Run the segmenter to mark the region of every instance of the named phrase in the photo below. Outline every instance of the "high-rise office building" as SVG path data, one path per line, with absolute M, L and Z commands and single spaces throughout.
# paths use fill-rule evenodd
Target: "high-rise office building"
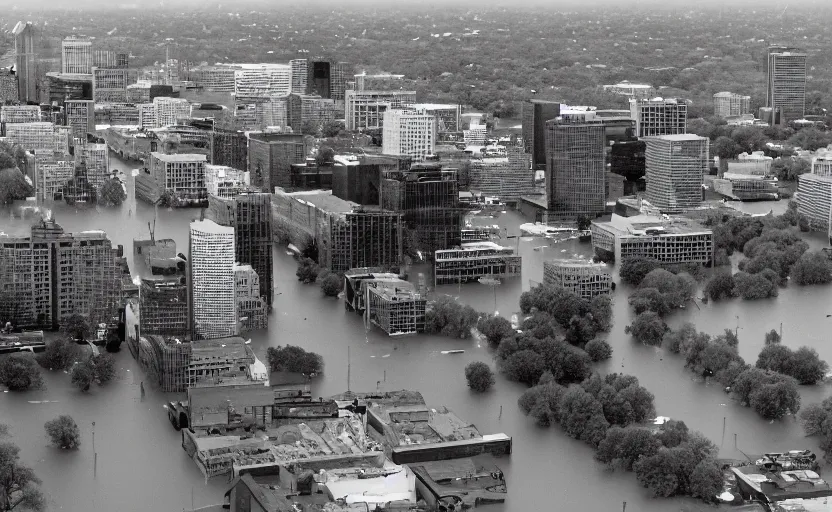
M 248 155 L 248 168 L 252 185 L 256 186 L 269 193 L 273 193 L 275 187 L 291 187 L 291 164 L 301 163 L 305 162 L 308 149 L 303 135 L 296 134 L 254 133 L 249 136 Z
M 436 138 L 436 118 L 431 115 L 396 109 L 384 112 L 383 141 L 383 153 L 393 155 L 404 155 L 412 157 L 412 161 L 423 161 L 428 156 L 434 153 Z
M 558 219 L 575 219 L 580 216 L 592 218 L 604 213 L 606 204 L 605 191 L 605 128 L 603 122 L 599 120 L 588 121 L 555 119 L 546 121 L 546 170 L 547 214 Z
M 363 91 L 347 90 L 345 94 L 345 115 L 346 129 L 351 131 L 356 130 L 381 129 L 383 125 L 383 113 L 389 109 L 399 109 L 409 107 L 416 103 L 416 91 Z
M 82 39 L 74 37 L 68 37 L 62 41 L 62 50 L 61 59 L 62 65 L 61 72 L 67 74 L 91 74 L 93 65 L 93 57 L 92 42 L 87 39 Z
M 21 103 L 39 102 L 37 83 L 38 79 L 37 72 L 38 48 L 35 26 L 30 22 L 18 22 L 12 30 L 12 34 L 14 38 L 15 68 L 18 79 L 18 98 Z
M 72 314 L 86 315 L 91 323 L 109 322 L 117 315 L 122 293 L 122 269 L 117 260 L 121 249 L 115 249 L 103 231 L 86 231 L 79 233 L 67 233 L 53 220 L 43 220 L 31 227 L 31 236 L 13 236 L 0 234 L 0 288 L 3 292 L 0 302 L 0 320 L 24 327 L 56 328 Z
M 129 83 L 129 74 L 128 69 L 92 67 L 92 88 L 93 100 L 97 103 L 123 103 L 127 102 L 127 87 Z
M 263 193 L 238 193 L 234 197 L 223 198 L 215 196 L 209 196 L 208 208 L 206 212 L 206 218 L 220 225 L 233 227 L 235 235 L 235 261 L 242 264 L 250 264 L 259 277 L 260 293 L 269 307 L 272 303 L 273 291 L 273 239 L 271 201 L 271 194 Z
M 307 94 L 308 82 L 308 63 L 307 59 L 294 59 L 289 62 L 291 69 L 291 92 L 298 94 Z
M 630 100 L 630 106 L 631 118 L 636 121 L 635 130 L 635 136 L 639 137 L 686 134 L 687 104 L 684 99 L 677 99 L 657 98 L 655 99 Z
M 221 226 L 209 220 L 192 221 L 190 228 L 190 242 L 188 263 L 189 269 L 189 306 L 192 337 L 195 340 L 211 339 L 238 335 L 238 328 L 234 270 L 235 248 L 234 227 Z
M 730 92 L 720 92 L 713 95 L 714 107 L 714 115 L 722 117 L 728 117 L 739 116 L 750 113 L 750 96 L 745 96 Z
M 246 64 L 237 66 L 240 68 L 235 71 L 235 98 L 244 102 L 250 98 L 258 98 L 273 95 L 285 95 L 291 91 L 292 69 L 290 65 L 284 64 Z
M 807 55 L 793 48 L 778 46 L 773 46 L 768 48 L 767 71 L 767 95 L 766 106 L 772 109 L 772 124 L 786 124 L 790 121 L 803 118 L 805 111 L 806 61 Z
M 69 127 L 56 126 L 50 122 L 31 122 L 29 123 L 8 123 L 6 126 L 6 136 L 9 141 L 13 143 L 18 144 L 28 151 L 33 151 L 42 150 L 49 153 L 55 153 L 61 155 L 69 155 Z
M 709 139 L 691 134 L 680 134 L 644 138 L 647 147 L 645 151 L 646 167 L 646 197 L 649 202 L 663 212 L 677 212 L 700 206 L 703 198 L 702 187 L 709 160 Z
M 798 192 L 797 196 L 798 212 L 807 218 L 810 228 L 814 230 L 821 230 L 828 233 L 832 228 L 832 158 L 820 156 L 813 158 L 811 172 L 798 176 Z
M 525 152 L 532 156 L 532 168 L 536 170 L 546 169 L 546 121 L 557 118 L 560 114 L 561 103 L 556 101 L 536 100 L 532 99 L 523 103 L 522 108 L 522 137 Z
M 71 128 L 72 137 L 86 141 L 88 133 L 95 133 L 95 103 L 91 100 L 67 100 L 65 103 L 66 119 L 67 126 Z
M 236 169 L 240 169 L 247 170 L 248 154 L 248 141 L 245 133 L 241 131 L 224 130 L 215 128 L 211 135 L 211 164 L 226 166 Z

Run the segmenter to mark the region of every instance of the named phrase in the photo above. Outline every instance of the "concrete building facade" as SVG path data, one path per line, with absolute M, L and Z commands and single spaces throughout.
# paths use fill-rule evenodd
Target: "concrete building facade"
M 469 188 L 490 196 L 495 196 L 504 201 L 518 200 L 522 196 L 536 193 L 535 178 L 535 171 L 531 167 L 531 155 L 523 152 L 523 148 L 519 146 L 507 146 L 505 157 L 475 159 L 471 160 L 469 172 Z
M 198 204 L 204 203 L 207 199 L 207 192 L 205 184 L 205 170 L 206 156 L 198 154 L 165 154 L 153 151 L 150 155 L 150 163 L 149 168 L 150 176 L 160 190 L 172 193 L 178 201 L 185 203 Z
M 186 278 L 182 277 L 171 279 L 161 278 L 141 279 L 139 299 L 139 326 L 140 336 L 145 337 L 153 335 L 179 337 L 184 340 L 190 338 L 190 332 L 188 300 L 188 287 Z
M 812 172 L 798 176 L 798 187 L 797 194 L 798 212 L 807 218 L 811 229 L 829 232 L 832 227 L 832 175 Z M 823 172 L 823 167 L 819 167 L 819 171 Z M 827 165 L 828 162 L 821 162 Z
M 645 138 L 646 146 L 645 156 L 646 160 L 646 197 L 649 202 L 663 212 L 676 212 L 700 206 L 703 198 L 702 186 L 709 162 L 709 139 L 695 135 L 667 135 Z
M 291 187 L 291 164 L 301 163 L 305 162 L 308 150 L 303 134 L 293 134 L 253 133 L 249 135 L 248 154 L 248 164 L 252 185 L 259 187 L 265 191 L 274 192 L 275 187 Z
M 235 291 L 237 312 L 236 313 L 240 326 L 240 333 L 267 328 L 268 323 L 266 298 L 260 295 L 260 278 L 250 264 L 235 264 L 233 268 L 235 283 Z
M 686 134 L 687 104 L 684 99 L 670 99 L 656 98 L 639 100 L 631 99 L 630 106 L 631 118 L 636 121 L 635 136 L 639 137 Z
M 99 191 L 106 181 L 111 178 L 109 167 L 109 149 L 106 144 L 93 144 L 91 143 L 76 147 L 76 161 L 85 165 L 87 181 L 96 189 Z
M 235 289 L 235 277 L 233 268 L 235 261 L 235 236 L 233 227 L 221 226 L 209 220 L 192 221 L 190 226 L 189 271 L 189 314 L 192 336 L 194 340 L 212 339 L 238 335 L 237 303 Z
M 433 115 L 415 113 L 397 109 L 390 109 L 383 114 L 384 122 L 382 134 L 383 142 L 382 150 L 384 154 L 410 156 L 413 161 L 424 161 L 426 157 L 434 154 L 437 133 L 436 126 L 436 119 Z
M 16 123 L 41 122 L 41 113 L 40 106 L 36 105 L 3 105 L 0 109 L 0 122 L 5 123 Z
M 363 91 L 347 90 L 345 94 L 345 117 L 346 129 L 350 131 L 362 130 L 379 129 L 383 127 L 383 113 L 389 109 L 393 109 L 409 107 L 416 103 L 416 91 Z
M 73 138 L 80 139 L 86 141 L 88 133 L 95 133 L 95 103 L 91 100 L 66 100 L 65 105 L 67 126 L 71 128 Z
M 714 253 L 713 232 L 694 221 L 679 217 L 661 218 L 643 215 L 632 217 L 623 217 L 614 213 L 609 221 L 593 221 L 591 225 L 592 244 L 596 254 L 606 260 L 613 259 L 620 262 L 629 257 L 644 257 L 654 259 L 662 263 L 673 264 L 696 263 L 708 264 L 713 261 Z
M 589 300 L 599 295 L 611 293 L 612 277 L 608 267 L 604 264 L 581 260 L 555 260 L 544 262 L 543 279 L 544 284 L 560 286 L 573 292 L 580 297 Z
M 61 72 L 68 74 L 90 74 L 93 66 L 93 57 L 92 42 L 87 39 L 82 39 L 74 37 L 68 37 L 62 41 L 61 50 L 62 48 L 61 59 Z
M 115 249 L 103 231 L 86 231 L 78 233 L 67 233 L 54 220 L 42 221 L 32 227 L 30 236 L 21 237 L 0 234 L 0 288 L 3 292 L 0 302 L 0 318 L 22 327 L 56 328 L 71 315 L 79 314 L 87 317 L 93 325 L 102 322 L 109 322 L 117 315 L 122 293 L 122 268 L 118 263 L 120 249 Z
M 243 192 L 228 198 L 209 196 L 206 218 L 222 226 L 233 227 L 235 236 L 235 259 L 237 263 L 251 265 L 258 277 L 260 292 L 254 297 L 262 297 L 266 305 L 270 308 L 273 300 L 273 241 L 271 193 Z
M 751 112 L 750 105 L 750 96 L 737 94 L 732 92 L 720 92 L 713 95 L 714 107 L 714 115 L 722 117 L 729 117 L 740 116 Z
M 129 73 L 127 69 L 96 67 L 92 67 L 92 88 L 93 100 L 97 103 L 127 103 L 127 87 L 129 84 Z

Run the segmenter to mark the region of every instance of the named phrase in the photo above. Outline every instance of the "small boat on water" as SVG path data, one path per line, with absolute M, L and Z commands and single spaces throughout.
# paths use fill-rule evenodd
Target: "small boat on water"
M 462 350 L 459 349 L 455 350 L 450 350 L 442 351 L 440 352 L 444 355 L 453 354 L 461 354 L 465 352 L 465 350 Z

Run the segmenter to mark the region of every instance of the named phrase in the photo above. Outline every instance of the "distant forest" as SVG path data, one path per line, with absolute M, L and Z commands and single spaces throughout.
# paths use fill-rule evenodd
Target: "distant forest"
M 799 46 L 808 52 L 807 112 L 820 113 L 832 103 L 832 32 L 828 28 L 832 5 L 704 8 L 687 3 L 687 10 L 646 8 L 634 2 L 564 13 L 552 7 L 517 8 L 428 6 L 346 7 L 344 2 L 308 10 L 282 3 L 271 11 L 245 10 L 225 1 L 218 10 L 214 1 L 211 8 L 181 12 L 147 8 L 97 12 L 39 11 L 27 14 L 23 9 L 7 13 L 17 18 L 46 24 L 45 38 L 54 42 L 60 37 L 73 34 L 95 37 L 96 45 L 130 51 L 132 66 L 145 66 L 164 61 L 166 41 L 173 57 L 194 65 L 222 62 L 286 62 L 290 59 L 323 57 L 351 63 L 355 71 L 405 73 L 423 101 L 459 102 L 506 118 L 518 117 L 521 101 L 532 96 L 603 108 L 628 108 L 623 97 L 605 93 L 599 86 L 626 80 L 662 87 L 661 96 L 691 98 L 690 118 L 712 115 L 712 94 L 723 90 L 750 95 L 753 109 L 765 104 L 765 48 L 771 43 Z M 0 52 L 11 47 L 10 33 L 0 34 Z M 10 18 L 4 29 L 9 30 L 14 23 Z

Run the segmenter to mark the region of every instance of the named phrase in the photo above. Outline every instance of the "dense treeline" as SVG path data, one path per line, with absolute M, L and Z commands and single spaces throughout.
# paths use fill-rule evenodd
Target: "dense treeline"
M 789 413 L 795 414 L 800 408 L 798 385 L 810 385 L 821 381 L 828 370 L 827 362 L 821 361 L 816 351 L 807 347 L 802 347 L 795 351 L 781 345 L 779 335 L 774 331 L 766 334 L 766 345 L 762 350 L 754 367 L 747 365 L 737 350 L 739 340 L 734 332 L 727 328 L 721 335 L 713 336 L 698 331 L 692 323 L 684 323 L 680 328 L 672 330 L 661 324 L 661 336 L 655 331 L 645 335 L 642 327 L 636 325 L 638 318 L 630 328 L 630 333 L 644 343 L 662 347 L 684 358 L 686 368 L 705 378 L 713 378 L 726 387 L 740 403 L 753 409 L 766 419 L 778 419 Z M 662 321 L 654 312 L 657 323 Z

